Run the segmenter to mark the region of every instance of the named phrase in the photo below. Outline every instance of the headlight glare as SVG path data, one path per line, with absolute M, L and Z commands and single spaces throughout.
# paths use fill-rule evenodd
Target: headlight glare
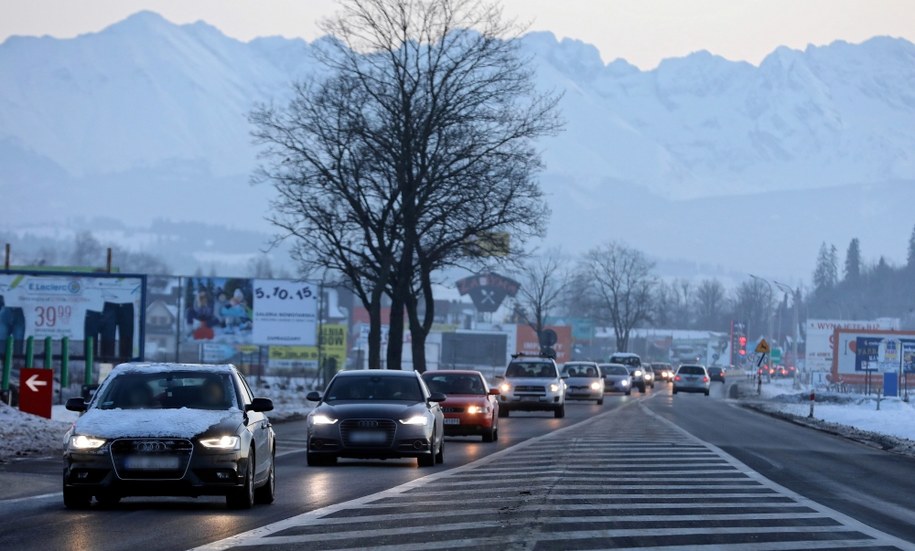
M 600 390 L 601 386 L 600 383 L 595 381 L 591 383 L 590 388 L 593 390 Z
M 238 436 L 230 436 L 226 435 L 226 436 L 207 438 L 200 439 L 200 443 L 206 448 L 212 449 L 229 450 L 235 450 L 240 449 L 240 440 Z
M 338 420 L 330 417 L 324 414 L 316 414 L 311 417 L 311 421 L 313 425 L 331 425 L 335 424 Z
M 471 405 L 465 410 L 469 414 L 474 414 L 489 413 L 489 406 L 483 406 Z
M 428 418 L 424 415 L 416 415 L 405 420 L 400 420 L 400 423 L 406 425 L 411 425 L 424 426 L 428 424 Z
M 83 435 L 75 435 L 70 438 L 70 448 L 81 450 L 90 450 L 97 449 L 104 445 L 106 441 L 103 439 L 95 438 Z
M 556 393 L 554 392 L 558 392 L 560 388 L 559 385 L 558 385 L 554 383 L 550 385 L 550 391 Z
M 511 387 L 508 383 L 502 383 L 499 388 L 500 388 L 501 393 L 507 393 L 510 391 Z
M 632 374 L 636 377 L 641 377 L 643 374 L 644 373 L 640 370 L 637 370 Z

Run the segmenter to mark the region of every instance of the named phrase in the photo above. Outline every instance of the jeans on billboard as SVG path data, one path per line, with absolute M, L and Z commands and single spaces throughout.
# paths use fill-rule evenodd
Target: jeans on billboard
M 2 348 L 0 348 L 0 355 L 6 354 L 6 343 L 8 338 L 13 337 L 13 351 L 14 355 L 21 355 L 23 352 L 23 347 L 25 335 L 25 318 L 24 313 L 21 307 L 15 307 L 3 306 L 0 310 L 0 341 L 2 341 Z
M 117 343 L 117 358 L 124 360 L 130 359 L 133 354 L 134 310 L 133 303 L 117 303 L 105 302 L 101 312 L 90 310 L 86 312 L 84 324 L 84 335 L 87 341 L 91 337 L 94 341 L 94 355 L 103 358 L 114 358 Z

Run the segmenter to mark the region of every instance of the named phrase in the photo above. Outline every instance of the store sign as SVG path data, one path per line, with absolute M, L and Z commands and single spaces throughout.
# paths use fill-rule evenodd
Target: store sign
M 503 302 L 506 296 L 514 297 L 520 288 L 520 283 L 495 273 L 484 273 L 465 278 L 457 281 L 457 286 L 461 296 L 469 294 L 477 310 L 481 312 L 495 312 Z

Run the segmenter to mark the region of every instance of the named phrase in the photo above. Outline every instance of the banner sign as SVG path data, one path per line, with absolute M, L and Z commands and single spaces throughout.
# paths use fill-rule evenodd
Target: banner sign
M 270 346 L 268 354 L 269 367 L 280 368 L 317 367 L 319 359 L 319 350 L 317 346 Z M 347 326 L 343 324 L 326 324 L 322 326 L 321 350 L 323 358 L 332 359 L 336 364 L 337 369 L 343 369 L 346 364 L 347 348 L 346 344 L 347 336 Z
M 93 337 L 98 357 L 127 360 L 142 358 L 145 308 L 146 276 L 74 273 L 5 272 L 0 274 L 0 342 L 13 337 L 15 354 L 22 354 L 22 342 L 29 337 L 40 339 L 47 337 L 57 340 L 66 337 L 74 341 L 84 341 L 86 337 Z
M 495 312 L 507 296 L 514 297 L 520 288 L 520 283 L 495 273 L 484 273 L 457 280 L 457 286 L 461 296 L 469 294 L 477 310 L 481 312 Z
M 877 320 L 843 320 L 811 319 L 806 323 L 805 356 L 805 368 L 812 371 L 828 371 L 832 369 L 833 361 L 833 351 L 835 347 L 834 333 L 837 328 L 846 329 L 875 330 L 891 330 L 898 329 L 898 320 L 881 319 Z

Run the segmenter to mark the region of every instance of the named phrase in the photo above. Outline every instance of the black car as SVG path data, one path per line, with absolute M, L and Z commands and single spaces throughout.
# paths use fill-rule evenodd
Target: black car
M 332 379 L 323 395 L 316 392 L 309 393 L 305 398 L 319 403 L 307 417 L 307 463 L 311 466 L 334 465 L 339 457 L 370 459 L 416 457 L 420 467 L 433 466 L 444 461 L 444 418 L 440 403 L 446 400 L 445 394 L 431 392 L 417 372 L 361 370 L 341 372 Z
M 255 398 L 241 374 L 232 365 L 146 364 L 122 364 L 113 369 L 88 404 L 80 397 L 67 401 L 68 410 L 83 412 L 68 433 L 64 452 L 63 501 L 67 508 L 86 508 L 94 496 L 102 505 L 114 505 L 124 496 L 181 496 L 224 495 L 230 508 L 249 508 L 255 503 L 272 503 L 275 495 L 275 433 L 264 412 L 274 409 L 270 399 Z
M 724 383 L 726 375 L 725 369 L 721 367 L 708 367 L 707 370 L 709 377 L 711 381 L 718 381 Z

